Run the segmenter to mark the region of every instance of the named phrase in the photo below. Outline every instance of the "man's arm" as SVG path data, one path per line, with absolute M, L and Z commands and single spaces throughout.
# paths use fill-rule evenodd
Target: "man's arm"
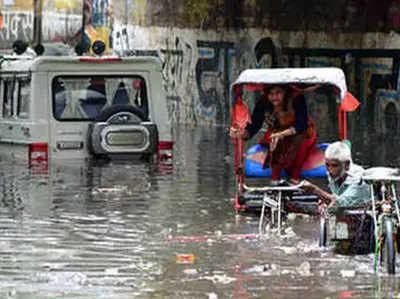
M 369 186 L 361 181 L 350 184 L 347 188 L 341 195 L 337 195 L 329 193 L 321 189 L 317 186 L 307 181 L 304 182 L 302 188 L 311 193 L 319 196 L 321 200 L 331 206 L 335 205 L 339 207 L 349 207 L 358 205 L 366 203 L 370 200 L 370 193 Z
M 318 196 L 322 202 L 327 203 L 325 204 L 333 205 L 336 201 L 336 196 L 323 190 L 317 186 L 307 181 L 304 183 L 303 188 L 307 191 Z

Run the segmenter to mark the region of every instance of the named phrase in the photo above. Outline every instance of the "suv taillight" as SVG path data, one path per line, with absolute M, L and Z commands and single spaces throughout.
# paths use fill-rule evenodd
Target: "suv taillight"
M 171 173 L 173 170 L 173 164 L 172 160 L 173 156 L 173 142 L 171 141 L 159 141 L 158 144 L 157 160 L 158 168 L 159 171 L 165 173 Z
M 172 153 L 173 147 L 173 142 L 171 141 L 159 141 L 158 144 L 158 155 L 157 155 L 159 160 L 164 160 L 169 159 L 173 157 Z
M 33 144 L 29 144 L 29 165 L 32 165 L 32 163 L 48 162 L 48 147 L 47 143 L 31 143 Z

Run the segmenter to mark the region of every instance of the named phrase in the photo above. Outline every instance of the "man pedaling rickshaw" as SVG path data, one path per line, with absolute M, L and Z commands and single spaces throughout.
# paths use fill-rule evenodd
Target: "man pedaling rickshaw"
M 364 170 L 361 166 L 352 163 L 351 150 L 346 141 L 338 141 L 329 145 L 325 151 L 325 163 L 327 172 L 328 184 L 330 192 L 325 191 L 308 181 L 303 181 L 301 188 L 306 192 L 319 196 L 318 209 L 321 216 L 320 229 L 320 246 L 326 246 L 327 239 L 326 232 L 325 219 L 329 221 L 329 240 L 335 241 L 335 251 L 345 254 L 358 254 L 371 253 L 374 247 L 373 242 L 373 230 L 374 228 L 373 219 L 367 212 L 371 202 L 370 187 L 363 178 Z M 343 224 L 348 228 L 344 229 Z
M 330 207 L 350 207 L 359 206 L 370 201 L 370 190 L 368 185 L 362 179 L 362 177 L 364 170 L 361 166 L 357 165 L 352 162 L 351 151 L 349 145 L 344 141 L 338 141 L 329 145 L 325 151 L 325 161 L 327 172 L 329 189 L 333 193 L 329 193 L 321 189 L 317 186 L 305 180 L 302 187 L 307 192 L 318 195 L 320 199 L 320 204 L 324 204 Z

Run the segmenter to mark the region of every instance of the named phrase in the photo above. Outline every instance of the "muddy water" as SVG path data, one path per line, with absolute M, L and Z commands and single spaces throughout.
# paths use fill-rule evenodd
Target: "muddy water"
M 174 133 L 176 142 L 173 165 L 160 166 L 146 162 L 123 163 L 118 161 L 103 163 L 69 161 L 51 164 L 47 173 L 29 169 L 22 163 L 7 159 L 4 152 L 0 156 L 0 298 L 250 298 L 385 298 L 400 295 L 400 276 L 392 277 L 372 270 L 373 255 L 345 256 L 318 248 L 318 220 L 312 217 L 297 217 L 286 224 L 284 237 L 278 237 L 274 232 L 259 237 L 257 217 L 250 215 L 236 215 L 231 202 L 233 189 L 231 144 L 223 128 L 177 129 Z M 363 150 L 368 142 L 361 138 L 353 143 L 357 161 L 366 166 L 387 165 L 399 165 L 398 146 L 381 142 L 375 146 L 381 149 L 372 154 Z

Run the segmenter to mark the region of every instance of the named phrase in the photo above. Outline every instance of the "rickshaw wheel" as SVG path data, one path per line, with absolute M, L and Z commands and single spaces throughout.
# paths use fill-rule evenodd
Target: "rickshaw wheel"
M 382 266 L 386 259 L 387 264 L 387 270 L 389 274 L 395 274 L 395 251 L 394 247 L 393 230 L 393 224 L 391 219 L 387 217 L 385 217 L 383 225 L 384 233 L 383 240 L 381 246 L 381 251 L 380 260 Z
M 320 217 L 320 228 L 319 243 L 319 247 L 326 247 L 327 243 L 327 227 L 326 218 L 324 217 Z

